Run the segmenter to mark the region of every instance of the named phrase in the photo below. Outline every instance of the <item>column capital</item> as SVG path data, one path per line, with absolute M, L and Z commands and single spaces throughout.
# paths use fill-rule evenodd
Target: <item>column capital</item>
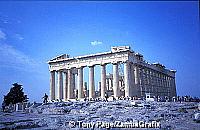
M 69 71 L 67 69 L 63 69 L 62 71 L 63 73 L 67 73 Z
M 114 62 L 111 64 L 115 65 L 119 64 L 119 62 Z
M 95 67 L 95 65 L 88 65 L 89 68 L 91 68 Z
M 144 67 L 136 63 L 133 63 L 134 67 L 138 67 L 142 68 Z
M 100 66 L 106 66 L 107 64 L 108 63 L 104 63 L 100 64 Z
M 56 72 L 64 72 L 64 69 L 58 69 L 60 70 L 56 70 Z
M 128 60 L 127 60 L 122 63 L 128 63 L 132 64 L 134 63 Z
M 82 69 L 86 66 L 78 66 L 77 69 Z

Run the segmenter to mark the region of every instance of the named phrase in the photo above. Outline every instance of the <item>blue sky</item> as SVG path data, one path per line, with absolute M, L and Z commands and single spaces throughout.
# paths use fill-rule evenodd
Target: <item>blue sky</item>
M 200 50 L 199 37 L 199 17 L 198 2 L 138 2 L 77 2 L 49 2 L 31 2 L 19 1 L 11 2 L 0 2 L 0 92 L 1 102 L 3 97 L 10 89 L 12 83 L 17 82 L 23 84 L 24 90 L 31 101 L 41 101 L 41 98 L 45 92 L 49 93 L 49 74 L 47 61 L 56 56 L 65 53 L 76 56 L 100 52 L 109 51 L 111 46 L 130 45 L 134 51 L 142 53 L 147 61 L 152 63 L 158 61 L 163 64 L 168 68 L 177 70 L 176 79 L 178 95 L 185 95 L 200 96 L 200 67 L 199 54 Z M 96 67 L 95 79 L 100 79 L 99 72 L 99 67 Z M 84 69 L 85 75 L 84 80 L 87 81 L 87 69 Z M 111 72 L 112 66 L 108 66 L 108 72 Z

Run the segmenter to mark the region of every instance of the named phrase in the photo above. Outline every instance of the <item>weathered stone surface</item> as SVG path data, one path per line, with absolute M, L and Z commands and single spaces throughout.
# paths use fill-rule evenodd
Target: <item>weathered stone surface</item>
M 53 104 L 42 105 L 32 108 L 34 112 L 30 113 L 17 112 L 9 113 L 4 113 L 0 112 L 0 129 L 6 128 L 9 129 L 16 128 L 23 129 L 23 128 L 27 129 L 31 128 L 46 129 L 66 129 L 70 128 L 69 123 L 70 121 L 74 121 L 91 122 L 104 121 L 109 123 L 117 121 L 123 122 L 128 121 L 126 122 L 143 121 L 157 121 L 161 123 L 161 128 L 166 129 L 168 128 L 173 129 L 191 129 L 198 130 L 200 127 L 200 123 L 196 123 L 196 120 L 194 120 L 194 114 L 197 113 L 199 119 L 199 112 L 194 112 L 198 110 L 197 103 L 192 103 L 188 102 L 184 103 L 170 102 L 154 102 L 148 103 L 141 101 L 145 105 L 150 105 L 150 108 L 144 107 L 136 107 L 130 104 L 133 101 L 123 100 L 115 100 L 117 101 L 103 102 L 79 102 L 81 101 L 74 102 L 52 103 Z M 189 112 L 187 113 L 178 111 L 183 108 Z M 78 128 L 78 124 L 76 124 L 76 128 Z

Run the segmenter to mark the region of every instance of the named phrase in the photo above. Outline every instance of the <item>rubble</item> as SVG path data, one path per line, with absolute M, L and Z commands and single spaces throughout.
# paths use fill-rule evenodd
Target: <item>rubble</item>
M 200 123 L 200 113 L 195 113 L 194 116 L 194 121 L 197 121 L 195 122 Z

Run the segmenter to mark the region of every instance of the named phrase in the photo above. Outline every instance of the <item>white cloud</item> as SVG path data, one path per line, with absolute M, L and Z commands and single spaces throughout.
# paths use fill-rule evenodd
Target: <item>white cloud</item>
M 15 37 L 19 40 L 24 40 L 24 37 L 20 34 L 15 34 Z
M 6 35 L 0 28 L 0 40 L 5 40 L 6 39 Z
M 104 43 L 100 41 L 95 40 L 97 41 L 92 41 L 91 44 L 93 46 L 99 45 Z
M 40 63 L 37 62 L 32 59 L 26 55 L 22 52 L 16 49 L 12 46 L 7 44 L 4 44 L 0 43 L 0 57 L 1 55 L 0 62 L 0 67 L 4 67 L 18 69 L 25 71 L 32 71 L 36 70 L 36 69 Z

